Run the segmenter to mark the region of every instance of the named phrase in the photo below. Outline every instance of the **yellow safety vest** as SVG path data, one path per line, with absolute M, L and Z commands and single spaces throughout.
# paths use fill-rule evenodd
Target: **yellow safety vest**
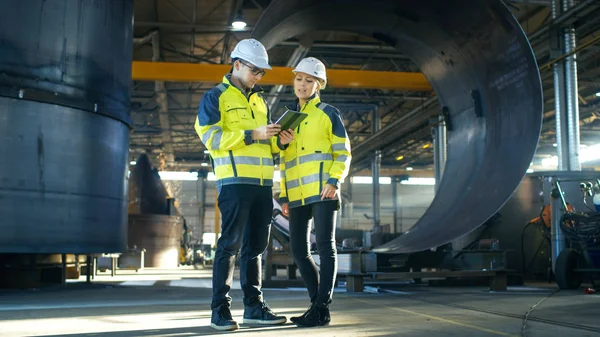
M 282 203 L 289 202 L 289 207 L 296 207 L 321 201 L 320 194 L 325 184 L 331 184 L 338 187 L 340 182 L 347 176 L 350 167 L 351 157 L 351 146 L 339 110 L 328 104 L 320 102 L 319 96 L 314 96 L 299 110 L 308 114 L 307 118 L 298 126 L 294 140 L 281 154 L 280 164 L 281 172 L 281 191 L 280 198 Z
M 276 136 L 268 140 L 252 141 L 252 130 L 271 122 L 265 99 L 259 94 L 260 88 L 256 86 L 247 96 L 229 81 L 230 73 L 223 78 L 223 82 L 204 94 L 200 103 L 199 110 L 195 125 L 195 130 L 210 153 L 213 170 L 217 179 L 216 183 L 219 190 L 221 186 L 233 184 L 247 184 L 265 186 L 272 186 L 274 169 L 273 153 L 279 153 Z

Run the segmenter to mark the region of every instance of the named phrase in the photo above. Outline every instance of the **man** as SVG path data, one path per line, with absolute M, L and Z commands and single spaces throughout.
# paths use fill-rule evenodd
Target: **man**
M 277 315 L 263 302 L 261 288 L 261 255 L 267 247 L 273 206 L 272 199 L 272 188 L 274 167 L 273 156 L 293 140 L 293 130 L 280 131 L 280 125 L 270 124 L 269 112 L 265 101 L 260 95 L 261 89 L 255 85 L 270 67 L 265 47 L 255 39 L 246 39 L 238 42 L 231 55 L 233 63 L 231 72 L 224 77 L 222 83 L 204 94 L 200 103 L 195 129 L 209 152 L 217 181 L 218 205 L 222 215 L 222 234 L 218 241 L 213 268 L 213 290 L 211 327 L 220 330 L 234 330 L 239 328 L 237 322 L 233 320 L 230 312 L 231 298 L 228 294 L 232 284 L 235 257 L 241 247 L 240 266 L 241 285 L 244 295 L 244 310 L 243 323 L 260 324 L 281 324 L 286 322 L 286 317 Z

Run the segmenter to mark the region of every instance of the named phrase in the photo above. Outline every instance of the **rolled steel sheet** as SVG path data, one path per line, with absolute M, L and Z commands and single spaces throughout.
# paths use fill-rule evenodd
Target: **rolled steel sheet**
M 148 214 L 129 214 L 128 244 L 129 248 L 145 249 L 144 263 L 144 267 L 171 268 L 177 268 L 179 261 L 179 250 L 183 224 L 183 218 L 179 216 L 175 216 Z
M 417 0 L 395 1 L 325 0 L 274 0 L 267 8 L 256 25 L 252 35 L 270 48 L 283 40 L 320 30 L 345 31 L 359 33 L 381 40 L 403 52 L 415 62 L 434 88 L 441 107 L 448 117 L 447 148 L 447 159 L 437 193 L 428 210 L 413 227 L 394 240 L 373 250 L 382 253 L 408 253 L 433 248 L 452 241 L 476 229 L 499 210 L 517 188 L 532 160 L 540 136 L 542 119 L 542 93 L 539 72 L 532 50 L 519 24 L 500 0 Z
M 157 214 L 168 215 L 169 210 L 168 199 L 169 195 L 159 175 L 157 170 L 153 168 L 147 155 L 142 153 L 138 158 L 135 166 L 131 169 L 131 173 L 129 179 L 129 213 Z
M 127 167 L 130 117 L 129 112 L 131 76 L 133 0 L 113 1 L 60 1 L 24 0 L 0 2 L 0 141 L 0 237 L 0 253 L 108 253 L 124 251 L 126 247 L 127 205 Z

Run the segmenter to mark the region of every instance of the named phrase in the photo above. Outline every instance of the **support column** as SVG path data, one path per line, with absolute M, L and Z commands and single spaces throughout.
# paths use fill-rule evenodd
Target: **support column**
M 380 176 L 381 156 L 381 150 L 376 150 L 374 155 L 372 159 L 372 183 L 373 197 L 372 195 L 373 213 L 372 218 L 374 226 L 380 225 L 380 189 L 379 180 Z M 376 107 L 373 112 L 372 125 L 372 131 L 374 135 L 379 131 L 381 127 L 379 110 Z
M 205 224 L 206 202 L 207 176 L 207 171 L 199 171 L 198 174 L 197 186 L 198 218 L 198 227 L 196 236 L 201 240 L 205 231 Z
M 581 171 L 581 164 L 579 154 L 580 140 L 577 71 L 576 53 L 553 65 L 554 75 L 556 130 L 556 135 L 558 166 L 558 171 Z M 554 271 L 557 258 L 565 247 L 564 234 L 560 228 L 560 219 L 566 206 L 563 206 L 560 198 L 561 190 L 552 188 L 552 211 L 551 236 L 552 270 Z M 556 58 L 572 52 L 576 47 L 576 37 L 574 28 L 570 26 L 565 28 L 557 28 L 551 33 L 550 46 L 551 58 Z M 574 6 L 574 0 L 553 0 L 552 5 L 552 15 L 553 19 L 566 12 Z
M 556 139 L 557 145 L 558 167 L 558 171 L 581 171 L 581 165 L 579 155 L 580 138 L 578 96 L 576 53 L 553 65 L 554 75 L 555 102 L 556 120 Z M 558 28 L 552 33 L 550 42 L 551 46 L 551 58 L 556 58 L 573 51 L 576 47 L 576 39 L 574 27 L 569 27 L 564 29 Z M 555 0 L 552 4 L 552 17 L 556 17 L 572 8 L 574 4 L 573 0 Z
M 400 211 L 398 199 L 398 186 L 400 182 L 400 177 L 396 176 L 392 176 L 392 194 L 393 210 L 394 208 L 393 215 L 393 233 L 397 233 L 402 232 L 402 225 L 398 220 L 399 214 L 400 216 Z M 400 224 L 400 228 L 398 228 L 399 226 Z

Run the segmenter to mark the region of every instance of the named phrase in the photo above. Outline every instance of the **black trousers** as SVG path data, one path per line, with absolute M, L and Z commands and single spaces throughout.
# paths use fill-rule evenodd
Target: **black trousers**
M 335 240 L 335 220 L 339 202 L 335 200 L 329 200 L 289 209 L 290 237 L 293 256 L 308 290 L 311 302 L 321 306 L 326 306 L 331 303 L 337 270 L 337 254 Z M 317 248 L 320 259 L 320 272 L 318 272 L 310 251 L 310 232 L 309 221 L 313 217 Z
M 213 268 L 213 296 L 211 307 L 213 309 L 225 303 L 230 306 L 231 298 L 228 294 L 232 286 L 235 258 L 241 249 L 240 262 L 240 271 L 241 285 L 244 295 L 244 303 L 250 303 L 262 298 L 261 285 L 261 260 L 262 254 L 266 249 L 270 232 L 271 220 L 273 208 L 272 193 L 272 187 L 240 184 L 223 186 L 218 196 L 218 204 L 222 217 L 222 225 L 221 236 L 218 241 Z

